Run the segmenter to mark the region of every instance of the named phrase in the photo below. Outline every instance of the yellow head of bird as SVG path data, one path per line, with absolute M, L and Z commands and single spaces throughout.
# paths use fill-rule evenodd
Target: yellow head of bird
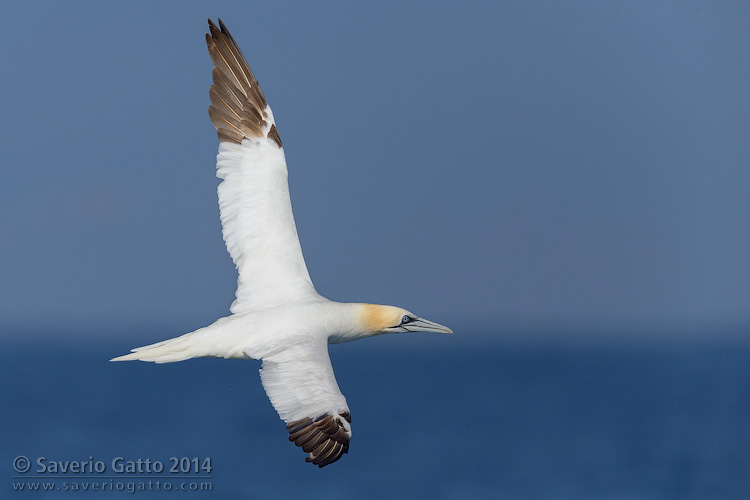
M 365 331 L 376 333 L 401 333 L 422 331 L 426 332 L 445 333 L 453 334 L 453 332 L 450 328 L 427 320 L 419 317 L 404 309 L 392 306 L 369 304 L 363 304 L 361 318 Z

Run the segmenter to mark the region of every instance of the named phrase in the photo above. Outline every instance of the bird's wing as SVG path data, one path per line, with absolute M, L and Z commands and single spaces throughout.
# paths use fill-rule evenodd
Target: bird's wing
M 219 201 L 224 240 L 239 273 L 236 299 L 231 307 L 232 314 L 286 303 L 312 300 L 318 297 L 310 278 L 303 257 L 292 212 L 287 179 L 285 156 L 271 110 L 250 68 L 233 38 L 220 19 L 218 27 L 209 20 L 210 32 L 206 36 L 209 53 L 214 63 L 213 84 L 210 88 L 211 105 L 208 113 L 217 131 L 220 143 L 217 159 L 217 175 L 222 181 L 218 188 Z
M 262 382 L 268 396 L 281 418 L 287 425 L 290 440 L 310 455 L 305 460 L 321 467 L 336 461 L 348 451 L 351 434 L 351 417 L 346 401 L 337 384 L 329 357 L 326 339 L 311 339 L 301 340 L 286 348 L 264 356 L 260 373 Z

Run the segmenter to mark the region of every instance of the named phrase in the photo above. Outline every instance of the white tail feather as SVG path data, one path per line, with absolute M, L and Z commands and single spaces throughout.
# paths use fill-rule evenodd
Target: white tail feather
M 135 360 L 148 361 L 158 363 L 166 363 L 182 361 L 202 355 L 196 352 L 191 337 L 192 333 L 182 336 L 153 344 L 133 349 L 130 354 L 125 355 L 111 359 L 110 361 L 130 361 Z
M 174 338 L 148 345 L 132 349 L 130 354 L 125 355 L 111 359 L 110 361 L 127 361 L 138 360 L 159 363 L 168 363 L 181 361 L 197 357 L 248 358 L 243 352 L 243 347 L 247 344 L 243 339 L 243 333 L 247 331 L 237 322 L 235 317 L 220 318 L 213 324 L 190 333 Z

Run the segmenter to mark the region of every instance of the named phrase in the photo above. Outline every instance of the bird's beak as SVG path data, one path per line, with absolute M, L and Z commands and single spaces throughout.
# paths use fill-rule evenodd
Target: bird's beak
M 439 333 L 443 333 L 452 334 L 454 333 L 451 329 L 447 327 L 427 320 L 422 318 L 417 318 L 409 323 L 403 326 L 407 331 L 414 332 L 419 331 Z

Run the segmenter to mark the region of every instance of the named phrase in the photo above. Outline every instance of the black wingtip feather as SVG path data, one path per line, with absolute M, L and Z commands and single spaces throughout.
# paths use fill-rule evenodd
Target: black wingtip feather
M 305 462 L 311 462 L 319 467 L 324 467 L 340 459 L 344 454 L 348 453 L 350 436 L 350 431 L 346 430 L 344 424 L 340 419 L 351 422 L 351 416 L 348 411 L 340 414 L 324 414 L 314 419 L 309 417 L 288 423 L 289 440 L 309 454 Z

